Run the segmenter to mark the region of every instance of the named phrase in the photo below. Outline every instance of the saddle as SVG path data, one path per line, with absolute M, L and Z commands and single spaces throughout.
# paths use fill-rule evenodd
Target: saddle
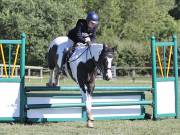
M 88 44 L 78 43 L 76 44 L 75 44 L 71 47 L 69 48 L 65 48 L 63 52 L 63 55 L 61 67 L 60 69 L 63 74 L 66 75 L 65 70 L 65 64 L 69 62 L 69 60 L 76 49 L 76 47 L 81 46 L 86 46 L 90 44 L 86 43 Z
M 66 48 L 64 51 L 63 58 L 64 56 L 63 60 L 64 58 L 64 64 L 67 62 L 69 62 L 69 60 L 74 52 L 78 46 L 85 46 L 88 44 L 78 43 L 76 44 L 75 44 L 71 47 L 70 48 Z

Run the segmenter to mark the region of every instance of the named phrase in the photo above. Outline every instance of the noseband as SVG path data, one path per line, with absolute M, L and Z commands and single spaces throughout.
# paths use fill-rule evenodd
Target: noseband
M 105 68 L 105 70 L 112 70 L 112 68 Z

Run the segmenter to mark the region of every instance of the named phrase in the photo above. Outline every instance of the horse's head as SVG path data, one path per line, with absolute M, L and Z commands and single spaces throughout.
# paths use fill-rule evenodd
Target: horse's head
M 105 80 L 109 80 L 112 79 L 112 62 L 114 54 L 114 48 L 111 48 L 106 45 L 103 45 L 103 49 L 99 58 L 99 60 L 98 64 L 103 75 L 103 79 Z

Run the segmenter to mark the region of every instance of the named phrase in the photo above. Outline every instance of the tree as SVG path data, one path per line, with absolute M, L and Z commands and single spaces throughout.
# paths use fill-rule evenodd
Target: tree
M 66 36 L 68 31 L 75 26 L 78 19 L 81 18 L 85 18 L 88 11 L 93 10 L 99 14 L 100 20 L 99 25 L 97 31 L 97 41 L 102 43 L 104 42 L 113 46 L 120 46 L 125 47 L 129 42 L 131 43 L 135 42 L 138 47 L 140 46 L 145 39 L 150 38 L 153 32 L 159 39 L 163 39 L 172 33 L 177 33 L 178 37 L 179 37 L 180 30 L 179 21 L 170 16 L 168 12 L 175 7 L 179 8 L 179 0 L 172 1 L 172 0 L 112 0 L 45 0 L 14 0 L 16 1 L 8 0 L 0 0 L 0 39 L 19 39 L 22 32 L 26 32 L 28 41 L 27 50 L 27 65 L 38 65 L 45 66 L 46 62 L 45 55 L 46 55 L 49 43 L 55 38 L 59 36 Z M 126 47 L 126 53 L 133 55 L 130 51 Z M 120 51 L 118 51 L 117 58 L 121 56 Z M 147 55 L 142 55 L 140 56 L 144 57 Z M 174 2 L 176 3 L 174 7 Z
M 173 8 L 169 10 L 169 14 L 177 20 L 179 20 L 180 18 L 180 0 L 175 0 L 175 3 Z
M 126 1 L 126 7 L 130 10 L 124 9 L 124 18 L 125 22 L 123 31 L 125 39 L 138 40 L 143 40 L 145 36 L 151 37 L 152 33 L 156 33 L 157 36 L 164 35 L 168 35 L 175 31 L 176 24 L 174 22 L 172 17 L 168 15 L 168 6 L 170 9 L 170 6 L 163 5 L 163 6 L 160 4 L 158 0 L 148 0 L 150 1 L 142 0 L 137 0 L 133 1 Z M 168 2 L 165 4 L 169 4 Z
M 25 32 L 28 38 L 28 42 L 30 46 L 28 50 L 28 64 L 33 65 L 43 65 L 46 63 L 45 56 L 49 44 L 52 39 L 59 36 L 66 35 L 68 30 L 75 25 L 76 21 L 80 18 L 84 16 L 84 12 L 82 3 L 78 2 L 77 0 L 71 1 L 65 1 L 49 0 L 43 1 L 45 0 L 29 0 L 31 1 L 23 0 L 18 0 L 14 1 L 8 0 L 2 0 L 0 4 L 1 9 L 0 10 L 0 24 L 1 28 L 0 34 L 0 38 L 5 39 L 7 38 L 12 39 L 19 39 L 20 32 Z

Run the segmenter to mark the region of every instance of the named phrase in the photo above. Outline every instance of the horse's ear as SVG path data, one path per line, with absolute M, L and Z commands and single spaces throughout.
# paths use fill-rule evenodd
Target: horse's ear
M 103 43 L 103 49 L 107 48 L 109 46 L 107 44 Z
M 117 49 L 117 46 L 116 46 L 112 48 L 112 49 L 114 53 Z

